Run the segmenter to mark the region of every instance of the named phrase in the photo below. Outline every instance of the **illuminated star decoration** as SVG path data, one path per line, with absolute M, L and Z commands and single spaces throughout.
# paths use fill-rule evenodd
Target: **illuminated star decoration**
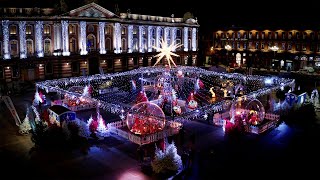
M 206 121 L 208 117 L 208 114 L 204 114 L 203 117 Z
M 172 60 L 172 56 L 176 56 L 176 57 L 180 56 L 172 52 L 172 50 L 176 49 L 182 46 L 182 44 L 174 44 L 174 42 L 170 43 L 172 44 L 168 46 L 168 42 L 162 39 L 161 42 L 161 48 L 160 48 L 153 46 L 157 51 L 161 51 L 156 55 L 153 57 L 157 57 L 157 60 L 155 64 L 153 65 L 155 66 L 159 63 L 164 56 L 165 56 L 166 60 L 167 58 L 168 64 L 170 69 L 171 67 L 171 62 L 176 68 L 176 65 L 173 59 Z

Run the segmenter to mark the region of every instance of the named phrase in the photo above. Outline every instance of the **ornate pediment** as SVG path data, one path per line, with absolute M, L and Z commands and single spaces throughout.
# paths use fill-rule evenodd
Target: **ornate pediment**
M 111 18 L 117 15 L 99 5 L 93 2 L 93 3 L 88 4 L 78 8 L 70 11 L 68 14 L 72 17 L 84 17 L 101 18 Z

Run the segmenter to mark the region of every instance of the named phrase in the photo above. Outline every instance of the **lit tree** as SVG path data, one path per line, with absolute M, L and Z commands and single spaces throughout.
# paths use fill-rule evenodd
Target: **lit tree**
M 163 150 L 159 149 L 161 148 L 156 147 L 155 154 L 155 159 L 151 162 L 152 168 L 154 172 L 158 173 L 175 172 L 182 168 L 182 163 L 181 156 L 177 153 L 177 149 L 173 141 L 171 144 L 166 141 L 165 142 L 165 149 Z
M 28 113 L 27 113 L 24 120 L 22 124 L 19 125 L 19 133 L 22 134 L 29 134 L 29 133 L 31 129 L 30 123 L 29 120 Z
M 108 130 L 101 115 L 99 113 L 97 116 L 98 120 L 97 135 L 101 137 L 106 137 L 108 134 Z

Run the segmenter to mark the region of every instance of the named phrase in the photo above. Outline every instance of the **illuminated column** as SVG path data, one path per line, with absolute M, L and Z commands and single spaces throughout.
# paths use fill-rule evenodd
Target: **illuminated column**
M 196 51 L 197 49 L 197 37 L 196 39 L 197 35 L 197 29 L 196 28 L 192 28 L 192 51 Z
M 4 59 L 10 59 L 11 57 L 10 58 L 9 47 L 9 20 L 2 20 L 2 24 L 3 36 L 3 45 Z
M 171 43 L 169 39 L 168 38 L 169 33 L 170 29 L 169 27 L 165 27 L 164 30 L 164 39 L 167 43 L 167 45 L 170 45 Z
M 86 43 L 86 21 L 80 21 L 80 40 L 79 47 L 81 51 L 80 50 L 80 55 L 86 55 L 88 53 L 86 49 L 87 48 Z
M 61 24 L 59 23 L 54 23 L 54 50 L 62 49 L 61 48 Z
M 184 43 L 184 51 L 188 51 L 188 27 L 184 27 L 183 39 Z
M 132 53 L 133 45 L 133 25 L 129 25 L 128 28 L 128 53 Z
M 35 33 L 36 47 L 36 51 L 37 57 L 42 57 L 44 56 L 43 47 L 43 35 L 42 37 L 43 31 L 43 21 L 36 21 L 35 29 Z
M 160 33 L 161 31 L 161 27 L 159 26 L 157 26 L 156 31 L 156 42 L 157 52 L 161 51 L 159 50 L 160 46 L 160 39 L 162 38 Z
M 139 52 L 143 52 L 144 48 L 143 47 L 143 35 L 144 27 L 143 26 L 139 26 L 139 38 L 138 36 L 139 40 Z
M 147 42 L 148 46 L 148 52 L 152 52 L 152 31 L 153 27 L 152 26 L 148 26 Z
M 20 59 L 22 59 L 26 58 L 26 21 L 20 21 L 19 24 L 19 33 L 20 49 Z
M 176 34 L 177 28 L 176 27 L 172 27 L 171 30 L 171 42 L 175 44 L 176 42 Z M 172 49 L 173 52 L 177 51 L 176 50 L 176 48 Z
M 115 23 L 114 30 L 114 46 L 115 50 L 114 48 L 114 53 L 118 54 L 120 53 L 121 41 L 121 28 L 120 23 Z
M 67 20 L 63 20 L 61 21 L 62 31 L 62 51 L 63 49 L 62 55 L 64 56 L 68 56 L 70 55 L 69 48 L 69 43 L 68 30 L 68 26 L 69 24 Z
M 99 40 L 100 50 L 100 54 L 106 54 L 105 45 L 105 22 L 99 22 Z

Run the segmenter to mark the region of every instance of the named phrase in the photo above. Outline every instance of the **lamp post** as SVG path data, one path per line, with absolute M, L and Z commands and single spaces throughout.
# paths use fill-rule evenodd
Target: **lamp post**
M 228 43 L 226 46 L 225 44 L 225 48 L 227 51 L 227 64 L 229 67 L 229 56 L 228 58 L 229 54 L 229 50 L 230 52 L 232 48 Z
M 275 58 L 275 54 L 279 49 L 279 47 L 275 45 L 271 47 L 270 46 L 270 51 L 271 49 L 274 53 L 274 57 L 272 58 Z M 270 68 L 269 65 L 268 63 L 268 68 Z

